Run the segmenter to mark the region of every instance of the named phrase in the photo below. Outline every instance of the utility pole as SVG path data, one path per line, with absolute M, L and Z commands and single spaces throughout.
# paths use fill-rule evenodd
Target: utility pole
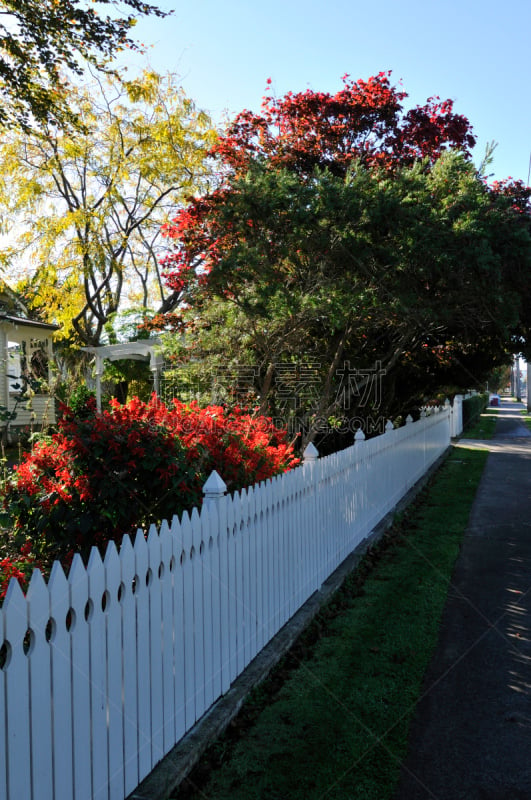
M 515 367 L 516 371 L 515 382 L 515 390 L 516 398 L 517 402 L 521 402 L 521 388 L 520 371 L 519 358 L 518 354 L 515 358 Z

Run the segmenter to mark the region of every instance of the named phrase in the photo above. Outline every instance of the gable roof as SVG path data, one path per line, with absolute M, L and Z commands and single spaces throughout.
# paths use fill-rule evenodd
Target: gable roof
M 5 321 L 17 326 L 24 326 L 45 329 L 52 331 L 58 330 L 61 326 L 54 324 L 46 323 L 39 321 L 21 317 L 19 317 L 9 314 L 3 313 L 0 309 L 0 322 Z
M 59 325 L 47 323 L 37 320 L 31 318 L 27 307 L 19 295 L 11 289 L 5 281 L 0 278 L 0 321 L 5 321 L 18 326 L 22 325 L 46 329 L 51 331 L 60 329 Z

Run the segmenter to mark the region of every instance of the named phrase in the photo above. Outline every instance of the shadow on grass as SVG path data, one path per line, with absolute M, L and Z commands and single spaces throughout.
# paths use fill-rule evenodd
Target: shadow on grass
M 498 410 L 494 408 L 489 408 L 481 413 L 478 419 L 462 433 L 460 438 L 463 439 L 489 440 L 493 438 L 498 418 Z
M 389 800 L 398 780 L 400 764 L 406 753 L 409 724 L 421 689 L 423 676 L 436 644 L 440 620 L 454 566 L 488 452 L 461 448 L 454 450 L 418 497 L 348 578 L 264 684 L 257 688 L 223 737 L 211 746 L 197 767 L 171 798 L 178 800 L 213 798 L 217 800 L 313 800 L 329 797 L 338 800 Z

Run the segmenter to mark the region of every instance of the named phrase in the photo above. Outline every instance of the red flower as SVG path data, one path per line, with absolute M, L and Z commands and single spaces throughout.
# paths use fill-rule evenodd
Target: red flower
M 286 433 L 275 428 L 270 420 L 253 416 L 238 407 L 231 411 L 219 406 L 200 408 L 197 403 L 185 404 L 175 400 L 168 408 L 154 396 L 148 404 L 135 398 L 126 405 L 113 404 L 111 411 L 78 418 L 67 409 L 59 424 L 59 430 L 50 443 L 38 443 L 15 472 L 13 480 L 4 490 L 3 505 L 12 516 L 14 528 L 24 532 L 25 549 L 18 553 L 5 566 L 5 574 L 24 572 L 21 560 L 37 557 L 46 565 L 59 557 L 67 567 L 74 551 L 87 555 L 92 545 L 104 548 L 108 539 L 120 541 L 123 534 L 201 504 L 203 483 L 215 468 L 233 491 L 294 467 L 298 462 L 286 441 Z

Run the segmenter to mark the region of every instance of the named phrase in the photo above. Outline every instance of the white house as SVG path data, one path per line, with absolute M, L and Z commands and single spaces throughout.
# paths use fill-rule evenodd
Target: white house
M 51 378 L 50 367 L 53 350 L 53 334 L 58 326 L 30 319 L 23 304 L 4 283 L 0 288 L 0 422 L 4 433 L 32 425 L 36 427 L 55 423 L 55 404 L 49 390 Z

